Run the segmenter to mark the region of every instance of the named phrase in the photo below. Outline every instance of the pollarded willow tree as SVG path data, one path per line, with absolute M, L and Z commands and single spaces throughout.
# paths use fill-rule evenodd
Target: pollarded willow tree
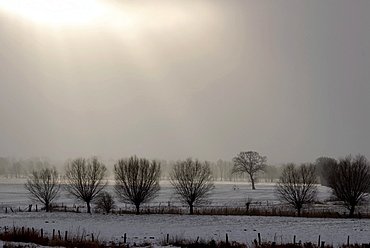
M 266 166 L 267 158 L 268 157 L 262 156 L 257 152 L 251 151 L 247 151 L 249 152 L 241 152 L 235 157 L 233 159 L 234 164 L 233 173 L 246 173 L 249 175 L 251 182 L 253 191 L 255 189 L 256 175 L 260 171 L 264 172 L 266 170 L 267 164 Z
M 46 212 L 50 212 L 52 202 L 57 198 L 60 192 L 60 183 L 61 183 L 59 175 L 55 167 L 47 167 L 36 170 L 33 170 L 30 175 L 25 186 L 27 190 L 28 190 L 30 194 L 29 196 L 31 200 L 38 202 L 44 205 Z
M 96 197 L 105 187 L 107 185 L 107 181 L 105 180 L 107 168 L 103 163 L 99 162 L 97 158 L 93 156 L 93 158 L 87 160 L 84 158 L 79 158 L 75 159 L 68 163 L 66 167 L 66 171 L 67 191 L 76 198 L 86 203 L 87 207 L 87 212 L 91 214 L 91 203 Z
M 124 159 L 120 159 L 117 164 L 114 165 L 115 181 L 115 190 L 116 194 L 120 197 L 122 201 L 126 203 L 133 204 L 136 208 L 136 214 L 139 215 L 140 213 L 140 206 L 142 203 L 146 203 L 152 200 L 157 194 L 160 189 L 159 183 L 161 172 L 161 168 L 159 163 L 154 160 L 150 162 L 148 159 L 142 158 L 138 158 L 135 156 L 131 156 L 130 158 Z
M 328 185 L 332 190 L 332 195 L 336 197 L 338 200 L 342 201 L 344 205 L 349 211 L 349 217 L 354 217 L 355 207 L 368 196 L 370 189 L 370 165 L 368 160 L 362 155 L 357 155 L 355 158 L 350 155 L 339 159 L 338 163 L 332 164 L 324 169 L 324 175 L 327 180 Z
M 315 166 L 312 164 L 301 164 L 298 168 L 295 164 L 291 163 L 285 167 L 279 180 L 276 184 L 275 192 L 280 199 L 296 209 L 297 211 L 297 216 L 300 217 L 301 215 L 301 211 L 304 205 L 312 203 L 316 200 L 318 192 L 317 187 L 317 175 L 315 171 Z
M 194 205 L 204 202 L 209 195 L 213 187 L 213 180 L 211 171 L 210 166 L 208 162 L 203 162 L 189 158 L 183 161 L 179 161 L 174 165 L 170 174 L 170 182 L 174 187 L 176 192 L 180 197 L 183 202 L 189 206 L 190 210 L 190 214 L 194 214 Z

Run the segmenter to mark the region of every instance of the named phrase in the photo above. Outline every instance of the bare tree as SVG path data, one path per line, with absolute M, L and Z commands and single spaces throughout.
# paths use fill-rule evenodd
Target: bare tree
M 368 160 L 362 155 L 358 155 L 354 158 L 350 155 L 344 158 L 340 158 L 338 164 L 332 164 L 331 166 L 324 169 L 324 174 L 327 180 L 329 186 L 332 190 L 332 195 L 339 199 L 350 212 L 349 217 L 354 217 L 355 207 L 362 201 L 364 201 L 370 189 L 370 166 Z
M 194 214 L 193 213 L 194 204 L 199 204 L 203 202 L 209 195 L 213 187 L 213 180 L 211 171 L 210 166 L 208 162 L 201 163 L 200 161 L 189 158 L 183 161 L 179 161 L 174 165 L 170 174 L 170 182 L 174 187 L 176 192 L 180 197 L 181 200 L 189 206 L 190 210 L 190 214 Z
M 97 158 L 94 157 L 88 160 L 82 158 L 78 158 L 73 160 L 67 164 L 66 169 L 67 191 L 76 198 L 85 202 L 87 206 L 87 212 L 91 214 L 91 206 L 90 204 L 99 193 L 104 189 L 107 184 L 106 180 L 105 182 L 107 168 L 103 163 L 99 162 Z
M 102 191 L 97 195 L 95 203 L 96 203 L 96 208 L 105 212 L 105 213 L 109 213 L 116 207 L 115 202 L 113 196 L 109 193 L 105 191 Z
M 278 197 L 283 201 L 287 203 L 296 209 L 298 217 L 302 216 L 301 215 L 301 210 L 305 204 L 309 204 L 314 202 L 316 200 L 318 192 L 317 187 L 317 175 L 315 171 L 315 166 L 312 164 L 302 164 L 298 167 L 292 163 L 287 165 L 284 169 L 280 178 L 276 185 L 275 191 Z
M 41 169 L 32 171 L 30 176 L 25 185 L 26 189 L 30 192 L 30 198 L 34 201 L 39 202 L 44 205 L 46 212 L 49 212 L 51 207 L 52 202 L 57 198 L 60 192 L 60 182 L 59 175 L 55 167 L 46 167 Z
M 252 185 L 252 189 L 255 189 L 256 176 L 257 172 L 262 171 L 264 172 L 267 166 L 266 164 L 267 160 L 268 159 L 264 156 L 260 156 L 258 152 L 250 151 L 246 152 L 241 152 L 235 157 L 233 159 L 234 164 L 233 173 L 246 173 L 249 175 Z
M 138 158 L 135 156 L 131 156 L 130 158 L 124 159 L 120 159 L 117 164 L 114 165 L 115 181 L 115 191 L 117 195 L 121 198 L 123 202 L 135 205 L 136 209 L 136 214 L 139 215 L 140 213 L 140 206 L 142 203 L 146 203 L 152 200 L 157 194 L 160 188 L 159 183 L 161 172 L 161 168 L 159 163 L 153 160 L 152 162 L 144 158 Z

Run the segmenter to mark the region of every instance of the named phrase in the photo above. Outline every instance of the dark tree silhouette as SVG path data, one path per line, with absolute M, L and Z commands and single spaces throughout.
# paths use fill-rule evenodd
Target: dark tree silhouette
M 315 163 L 316 171 L 320 179 L 320 184 L 324 186 L 328 186 L 328 183 L 325 176 L 324 177 L 324 172 L 325 168 L 330 168 L 330 166 L 337 164 L 337 162 L 334 158 L 326 157 L 320 157 L 318 158 L 317 158 Z
M 358 155 L 354 158 L 350 155 L 344 158 L 340 158 L 337 163 L 325 168 L 324 173 L 328 183 L 328 185 L 332 190 L 332 195 L 336 197 L 338 200 L 342 201 L 344 205 L 350 212 L 348 217 L 354 217 L 355 207 L 362 201 L 366 198 L 370 189 L 370 166 L 368 160 L 362 155 Z
M 101 191 L 97 196 L 95 201 L 94 201 L 96 205 L 96 208 L 105 212 L 105 213 L 109 213 L 116 207 L 115 203 L 114 198 L 111 194 L 105 191 Z
M 30 193 L 29 197 L 34 201 L 39 202 L 44 205 L 46 212 L 49 212 L 51 207 L 52 202 L 57 198 L 60 192 L 60 182 L 59 175 L 55 167 L 48 167 L 37 170 L 33 170 L 30 175 L 25 186 Z
M 115 181 L 115 190 L 116 194 L 120 197 L 123 202 L 135 205 L 136 209 L 136 214 L 139 215 L 140 213 L 140 206 L 142 203 L 146 203 L 152 200 L 157 194 L 160 188 L 159 183 L 161 172 L 161 168 L 159 163 L 153 160 L 152 162 L 144 158 L 138 158 L 135 156 L 125 159 L 120 159 L 117 164 L 114 165 Z
M 207 162 L 202 163 L 197 160 L 193 160 L 189 158 L 184 161 L 179 161 L 174 165 L 170 174 L 170 182 L 174 187 L 176 192 L 180 197 L 183 202 L 189 206 L 190 210 L 190 214 L 194 214 L 193 213 L 194 204 L 199 204 L 203 202 L 209 196 L 210 192 L 213 187 L 213 180 L 211 171 L 209 163 Z
M 107 168 L 103 163 L 99 162 L 97 158 L 95 157 L 88 160 L 82 158 L 78 158 L 73 160 L 67 164 L 66 169 L 67 191 L 76 198 L 85 202 L 87 206 L 87 212 L 91 214 L 91 206 L 90 204 L 99 193 L 104 189 L 107 184 L 106 180 L 105 182 Z
M 302 216 L 301 215 L 301 210 L 304 205 L 312 203 L 316 200 L 318 191 L 317 190 L 317 176 L 315 172 L 315 166 L 311 164 L 303 164 L 298 167 L 292 163 L 287 165 L 284 169 L 280 178 L 276 185 L 275 192 L 279 198 L 283 201 L 287 203 L 296 209 L 298 217 Z
M 265 171 L 266 167 L 267 158 L 264 156 L 259 155 L 259 153 L 253 151 L 249 151 L 247 152 L 241 152 L 235 157 L 233 159 L 234 164 L 233 173 L 246 173 L 249 175 L 252 185 L 252 189 L 255 189 L 256 175 L 257 172 L 261 171 Z

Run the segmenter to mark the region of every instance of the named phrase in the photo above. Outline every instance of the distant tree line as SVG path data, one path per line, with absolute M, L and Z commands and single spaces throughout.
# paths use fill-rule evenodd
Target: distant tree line
M 57 163 L 46 157 L 34 157 L 26 159 L 18 159 L 10 157 L 1 157 L 0 155 L 0 176 L 7 178 L 24 178 L 28 176 L 33 170 L 37 170 L 41 168 L 47 166 L 54 165 Z M 62 166 L 58 164 L 58 168 Z
M 69 161 L 55 161 L 46 157 L 36 157 L 25 159 L 18 159 L 10 157 L 0 157 L 0 177 L 11 178 L 27 178 L 32 172 L 46 166 L 55 166 L 58 171 L 64 171 L 65 164 Z M 215 162 L 208 162 L 214 179 L 216 181 L 250 181 L 250 177 L 246 174 L 240 173 L 233 173 L 234 164 L 232 160 L 221 160 L 221 159 Z M 281 167 L 272 165 L 267 165 L 265 171 L 260 171 L 256 173 L 256 184 L 258 181 L 269 182 L 273 182 L 277 180 L 281 173 Z M 178 161 L 155 159 L 157 163 L 161 164 L 161 180 L 169 180 L 172 168 Z M 113 171 L 114 169 L 115 160 L 110 159 L 108 160 L 101 160 L 106 166 L 108 171 Z

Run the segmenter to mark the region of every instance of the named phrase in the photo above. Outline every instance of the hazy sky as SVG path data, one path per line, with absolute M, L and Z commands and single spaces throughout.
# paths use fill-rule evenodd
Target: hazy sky
M 71 157 L 96 155 L 108 158 L 120 158 L 135 154 L 149 158 L 178 159 L 190 157 L 215 161 L 219 159 L 229 160 L 241 151 L 253 150 L 268 157 L 268 163 L 313 161 L 320 156 L 337 157 L 360 153 L 370 158 L 370 1 L 325 0 L 319 1 L 276 0 L 272 1 L 256 0 L 166 0 L 146 1 L 82 0 L 78 6 L 70 0 L 58 1 L 35 0 L 33 4 L 25 0 L 0 0 L 0 156 L 14 156 L 18 157 L 41 156 L 63 159 Z

